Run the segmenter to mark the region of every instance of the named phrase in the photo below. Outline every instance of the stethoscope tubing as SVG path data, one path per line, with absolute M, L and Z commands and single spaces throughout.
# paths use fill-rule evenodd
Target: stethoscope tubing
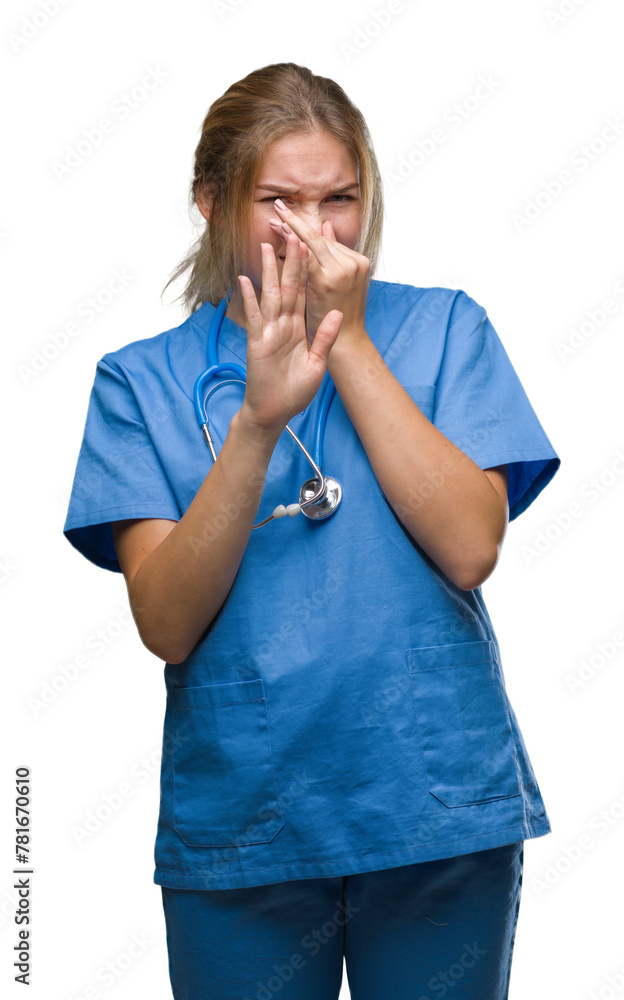
M 197 377 L 194 387 L 194 404 L 196 416 L 214 462 L 217 457 L 209 430 L 206 405 L 211 395 L 224 385 L 234 383 L 246 384 L 246 371 L 242 366 L 235 363 L 218 363 L 217 347 L 219 334 L 232 290 L 220 302 L 211 321 L 208 339 L 208 357 L 209 367 Z M 298 437 L 289 426 L 285 424 L 285 429 L 290 435 L 301 450 L 312 467 L 320 487 L 308 499 L 299 501 L 298 507 L 302 510 L 320 500 L 326 491 L 326 484 L 321 469 L 322 448 L 328 412 L 335 393 L 335 387 L 328 375 L 322 395 L 314 438 L 314 457 L 312 457 Z M 226 372 L 237 377 L 221 380 L 205 393 L 205 386 L 214 377 Z M 259 528 L 274 518 L 273 514 L 252 527 Z
M 335 394 L 335 387 L 328 375 L 322 395 L 316 427 L 314 441 L 314 464 L 319 468 L 322 464 L 322 447 L 328 412 Z M 221 300 L 212 319 L 208 339 L 208 359 L 209 367 L 206 373 L 206 382 L 213 376 L 207 374 L 214 367 L 218 365 L 217 345 L 220 329 L 228 306 L 232 290 Z M 246 374 L 240 365 L 228 365 L 227 369 L 221 366 L 220 371 L 230 371 L 239 375 L 242 381 L 246 382 Z M 199 426 L 206 420 L 205 410 L 201 403 L 197 403 L 197 391 L 196 395 L 196 408 L 199 416 L 203 411 L 203 417 Z M 292 434 L 290 428 L 285 428 Z

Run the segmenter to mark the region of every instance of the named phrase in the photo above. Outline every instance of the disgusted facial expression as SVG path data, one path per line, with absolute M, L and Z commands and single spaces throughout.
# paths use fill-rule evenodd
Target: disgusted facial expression
M 300 218 L 319 233 L 324 222 L 331 221 L 337 242 L 356 250 L 360 232 L 360 194 L 357 162 L 350 152 L 332 136 L 323 131 L 311 133 L 297 133 L 276 141 L 268 147 L 262 159 L 247 230 L 247 272 L 260 302 L 262 279 L 261 242 L 272 244 L 280 276 L 287 245 L 269 223 L 269 219 L 280 219 L 272 204 L 278 197 Z M 244 314 L 238 283 L 225 315 L 244 326 Z

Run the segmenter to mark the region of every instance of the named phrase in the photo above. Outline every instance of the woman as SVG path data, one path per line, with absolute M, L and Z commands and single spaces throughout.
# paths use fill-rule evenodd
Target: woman
M 560 465 L 485 310 L 461 290 L 393 284 L 372 279 L 381 238 L 382 202 L 378 168 L 363 118 L 337 84 L 294 64 L 277 64 L 252 72 L 209 108 L 196 154 L 192 194 L 207 223 L 202 238 L 172 277 L 193 266 L 184 299 L 191 314 L 181 326 L 106 354 L 98 363 L 64 534 L 92 562 L 124 574 L 135 621 L 144 644 L 165 662 L 167 699 L 154 882 L 162 887 L 173 992 L 179 998 L 338 998 L 344 957 L 353 1000 L 453 995 L 456 1000 L 502 1000 L 507 994 L 522 875 L 523 841 L 550 832 L 548 816 L 505 688 L 498 643 L 479 587 L 496 566 L 508 521 L 527 509 Z M 317 461 L 324 483 L 294 439 L 283 431 L 287 424 Z M 227 368 L 196 383 L 197 378 L 215 359 Z M 323 437 L 318 414 L 329 403 Z

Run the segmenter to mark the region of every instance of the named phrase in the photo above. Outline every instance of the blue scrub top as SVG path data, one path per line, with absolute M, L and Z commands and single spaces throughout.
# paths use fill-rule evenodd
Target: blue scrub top
M 154 882 L 176 889 L 232 888 L 390 868 L 500 846 L 549 833 L 550 822 L 504 683 L 499 647 L 480 588 L 466 592 L 455 586 L 408 534 L 386 500 L 338 394 L 328 412 L 322 469 L 343 485 L 343 503 L 329 520 L 284 519 L 252 532 L 231 591 L 219 613 L 186 661 L 163 668 L 167 692 Z M 125 518 L 181 519 L 213 464 L 195 417 L 192 386 L 207 363 L 207 336 L 215 307 L 206 302 L 180 326 L 108 353 L 98 362 L 64 532 L 71 544 L 97 565 L 119 572 L 110 523 Z M 370 280 L 365 328 L 390 369 L 428 419 L 482 469 L 508 463 L 510 521 L 525 510 L 552 478 L 561 464 L 484 309 L 462 290 L 427 288 Z M 279 503 L 295 502 L 311 467 L 285 432 L 272 455 L 257 522 Z M 210 397 L 208 413 L 217 451 L 242 400 L 243 387 L 230 384 Z M 219 361 L 246 362 L 246 331 L 225 317 L 219 341 Z M 313 400 L 289 425 L 310 449 L 324 382 Z M 229 505 L 195 542 L 200 551 L 237 508 Z

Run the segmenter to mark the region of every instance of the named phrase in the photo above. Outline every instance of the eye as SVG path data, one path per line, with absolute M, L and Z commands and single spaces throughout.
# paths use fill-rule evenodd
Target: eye
M 342 199 L 342 203 L 354 200 L 353 196 L 345 194 L 339 194 L 331 196 L 330 200 L 337 199 Z M 285 203 L 288 199 L 286 195 L 277 195 L 273 196 L 269 196 L 261 200 L 264 202 L 274 202 L 277 198 L 281 198 Z

